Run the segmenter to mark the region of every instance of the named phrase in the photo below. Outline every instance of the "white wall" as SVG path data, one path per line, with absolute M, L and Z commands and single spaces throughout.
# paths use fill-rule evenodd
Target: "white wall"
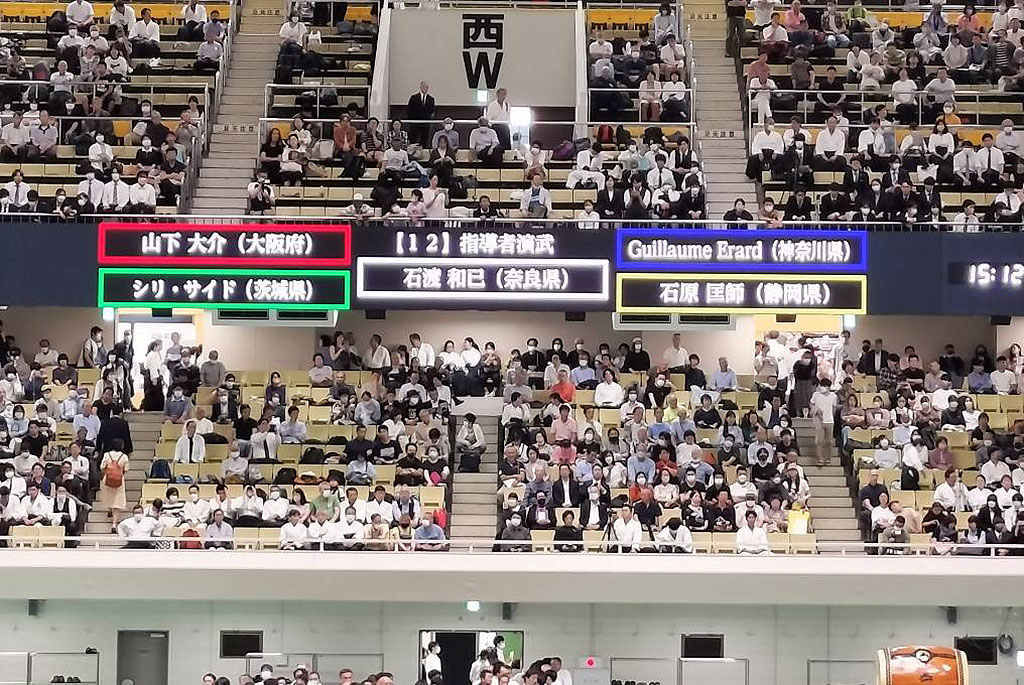
M 958 625 L 948 626 L 944 611 L 938 607 L 887 609 L 881 606 L 852 608 L 755 606 L 520 604 L 511 622 L 500 620 L 500 604 L 484 604 L 479 614 L 469 614 L 460 604 L 334 603 L 325 601 L 303 603 L 189 602 L 47 602 L 38 617 L 27 617 L 25 602 L 0 601 L 0 625 L 4 626 L 4 650 L 81 650 L 89 645 L 98 648 L 102 656 L 102 683 L 115 683 L 117 630 L 168 630 L 170 634 L 170 683 L 195 684 L 207 669 L 235 679 L 244 668 L 241 660 L 218 660 L 218 630 L 263 629 L 266 652 L 385 653 L 385 667 L 395 673 L 396 684 L 409 685 L 415 680 L 418 630 L 524 630 L 526 661 L 560 653 L 571 668 L 579 656 L 624 657 L 678 657 L 681 633 L 724 633 L 726 656 L 751 659 L 751 685 L 804 685 L 807 659 L 873 659 L 876 648 L 901 645 L 951 645 L 955 635 L 996 635 L 1002 630 L 1024 640 L 1024 621 L 1019 609 L 1005 622 L 1003 609 L 961 608 Z M 971 685 L 1010 685 L 1023 674 L 1005 657 L 998 666 L 972 668 Z M 663 593 L 700 592 L 700 588 L 637 586 L 637 597 L 648 601 Z M 879 602 L 897 588 L 877 588 Z M 716 685 L 739 685 L 725 676 L 715 678 Z
M 640 332 L 612 329 L 610 313 L 589 313 L 585 322 L 566 322 L 563 313 L 539 312 L 431 311 L 390 311 L 385 320 L 367 320 L 361 311 L 341 313 L 336 329 L 354 332 L 360 349 L 367 347 L 371 334 L 379 332 L 388 346 L 408 343 L 408 334 L 416 330 L 439 350 L 446 339 L 454 339 L 459 346 L 463 337 L 472 336 L 480 346 L 493 340 L 503 356 L 513 347 L 524 349 L 527 337 L 537 337 L 542 347 L 547 347 L 553 337 L 561 337 L 569 347 L 576 336 L 583 337 L 593 352 L 602 341 L 614 346 Z M 978 343 L 1003 352 L 1011 341 L 1024 341 L 1024 318 L 1016 318 L 1009 327 L 992 327 L 987 317 L 900 317 L 858 316 L 852 334 L 856 345 L 862 340 L 883 337 L 889 350 L 901 353 L 905 345 L 913 344 L 925 361 L 939 355 L 945 342 L 953 342 L 966 359 Z M 207 349 L 218 349 L 222 360 L 232 369 L 271 368 L 306 368 L 318 343 L 319 329 L 211 325 L 208 312 L 197 316 L 197 334 Z M 91 325 L 103 325 L 107 341 L 113 339 L 113 325 L 102 323 L 99 310 L 83 308 L 12 308 L 0 313 L 5 333 L 15 335 L 23 349 L 34 354 L 39 338 L 48 337 L 58 350 L 67 351 L 74 361 Z M 733 330 L 683 331 L 683 346 L 701 356 L 704 368 L 713 369 L 718 356 L 727 356 L 737 373 L 752 373 L 752 358 L 756 327 L 754 316 L 737 316 Z M 657 359 L 670 341 L 671 332 L 647 331 L 642 334 L 651 356 Z

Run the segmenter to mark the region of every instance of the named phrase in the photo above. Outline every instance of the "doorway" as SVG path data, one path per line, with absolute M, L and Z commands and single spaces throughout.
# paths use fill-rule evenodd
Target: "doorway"
M 144 364 L 148 346 L 155 340 L 162 340 L 164 352 L 171 344 L 171 334 L 177 332 L 180 336 L 180 345 L 190 348 L 198 344 L 196 337 L 196 326 L 191 316 L 180 316 L 157 318 L 151 316 L 127 314 L 119 317 L 116 326 L 116 340 L 121 341 L 125 332 L 131 330 L 134 365 L 132 372 L 135 393 L 143 392 L 143 375 L 140 371 L 140 366 Z
M 524 635 L 523 631 L 420 631 L 419 674 L 421 678 L 425 678 L 424 659 L 428 652 L 429 645 L 436 642 L 441 650 L 439 657 L 444 685 L 471 685 L 469 675 L 471 667 L 481 651 L 495 649 L 495 645 L 499 645 L 501 656 L 507 664 L 519 669 L 521 663 Z
M 117 650 L 117 683 L 125 685 L 168 685 L 168 647 L 169 637 L 167 631 L 118 631 Z

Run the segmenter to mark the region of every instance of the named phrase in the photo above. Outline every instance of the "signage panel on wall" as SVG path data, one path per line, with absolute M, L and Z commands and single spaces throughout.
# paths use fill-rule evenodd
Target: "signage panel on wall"
M 235 224 L 135 223 L 100 222 L 98 237 L 98 263 L 104 265 L 197 266 L 297 268 L 330 268 L 347 267 L 352 263 L 351 228 L 348 224 L 289 224 L 245 223 Z
M 421 309 L 598 310 L 611 309 L 610 284 L 610 233 L 565 228 L 548 230 L 510 229 L 502 227 L 470 230 L 417 229 L 360 231 L 357 235 L 359 256 L 356 261 L 356 301 L 365 308 Z
M 868 240 L 866 231 L 814 230 L 727 230 L 636 228 L 621 228 L 616 230 L 616 266 L 623 271 L 701 271 L 819 273 L 861 273 L 866 270 Z
M 665 273 L 618 273 L 616 285 L 616 311 L 623 313 L 648 314 L 679 313 L 789 313 L 810 312 L 824 314 L 862 314 L 866 312 L 867 277 L 862 275 L 750 274 Z
M 350 308 L 350 272 L 346 270 L 279 270 L 209 269 L 156 269 L 115 267 L 99 269 L 98 298 L 100 307 L 126 307 L 232 309 L 316 310 L 346 310 Z

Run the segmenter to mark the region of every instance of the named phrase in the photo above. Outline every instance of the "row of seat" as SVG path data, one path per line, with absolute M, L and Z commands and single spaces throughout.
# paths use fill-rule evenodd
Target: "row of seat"
M 140 504 L 147 505 L 156 499 L 164 499 L 167 488 L 176 487 L 183 498 L 190 484 L 181 483 L 169 483 L 165 480 L 149 479 L 142 486 Z M 409 487 L 411 495 L 419 499 L 421 506 L 427 510 L 432 510 L 444 507 L 445 488 L 438 486 Z M 279 486 L 289 498 L 296 489 L 301 490 L 309 502 L 319 496 L 319 485 L 283 484 Z M 392 481 L 383 481 L 379 479 L 371 486 L 344 486 L 356 488 L 358 500 L 367 501 L 376 485 L 383 485 L 390 495 L 394 493 L 394 487 Z M 216 496 L 216 484 L 200 483 L 198 486 L 201 499 L 209 500 Z M 228 498 L 236 498 L 243 495 L 244 485 L 232 484 L 225 486 Z M 318 474 L 318 465 L 303 465 L 299 474 L 308 473 Z M 257 487 L 266 491 L 271 486 L 272 478 Z M 317 476 L 323 479 L 328 476 L 325 472 Z M 216 477 L 220 477 L 219 469 Z

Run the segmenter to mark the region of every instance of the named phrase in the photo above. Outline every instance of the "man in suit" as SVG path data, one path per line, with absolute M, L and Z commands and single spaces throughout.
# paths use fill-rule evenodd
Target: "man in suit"
M 572 476 L 572 470 L 568 464 L 561 464 L 559 467 L 559 478 L 552 486 L 552 500 L 555 507 L 561 507 L 566 508 L 575 507 L 579 505 L 582 495 L 579 483 Z
M 882 339 L 879 338 L 874 341 L 874 345 L 872 349 L 863 353 L 858 362 L 858 372 L 862 374 L 876 376 L 880 370 L 886 365 L 888 357 L 888 353 L 884 348 Z
M 890 157 L 889 169 L 882 175 L 882 186 L 884 190 L 890 190 L 895 193 L 904 182 L 911 182 L 909 172 L 901 163 L 900 158 L 894 155 Z
M 829 192 L 822 196 L 820 200 L 820 219 L 823 221 L 839 221 L 843 220 L 852 207 L 846 194 L 842 192 L 840 185 L 834 182 L 830 184 Z
M 429 84 L 425 81 L 421 81 L 419 90 L 410 97 L 407 106 L 406 118 L 410 120 L 433 120 L 435 113 L 435 100 L 429 93 Z M 415 143 L 426 149 L 430 149 L 430 124 L 420 123 L 408 125 L 410 143 Z
M 223 423 L 230 423 L 239 417 L 237 400 L 230 392 L 228 386 L 220 386 L 217 391 L 217 397 L 212 406 L 211 418 L 214 422 Z
M 113 449 L 112 445 L 118 440 L 123 441 L 123 452 L 130 455 L 133 450 L 133 446 L 129 424 L 122 418 L 122 408 L 120 404 L 115 403 L 109 418 L 103 421 L 97 437 L 96 455 L 100 458 L 108 450 Z
M 554 508 L 547 500 L 546 496 L 542 492 L 537 494 L 535 502 L 532 506 L 528 507 L 526 517 L 526 524 L 532 530 L 554 530 L 555 526 L 555 512 Z
M 585 530 L 604 530 L 608 524 L 608 508 L 607 504 L 601 501 L 601 491 L 595 486 L 591 486 L 588 490 L 588 498 L 581 503 L 579 523 Z
M 920 195 L 920 204 L 923 210 L 927 210 L 930 216 L 935 217 L 939 220 L 943 219 L 941 195 L 936 187 L 934 178 L 930 177 L 925 179 L 923 189 Z

